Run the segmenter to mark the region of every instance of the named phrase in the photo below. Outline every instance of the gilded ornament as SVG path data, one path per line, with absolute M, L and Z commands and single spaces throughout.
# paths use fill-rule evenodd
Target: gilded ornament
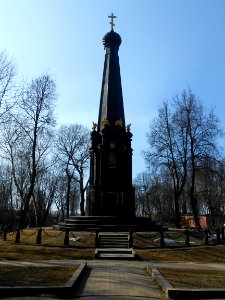
M 124 122 L 120 119 L 121 120 L 117 120 L 115 123 L 116 126 L 118 126 L 122 127 L 123 123 Z
M 126 128 L 129 132 L 130 131 L 131 125 L 132 124 L 128 124 Z
M 103 119 L 101 123 L 103 126 L 110 125 L 109 121 L 107 119 Z
M 92 121 L 93 126 L 92 127 L 93 130 L 96 130 L 97 126 L 97 123 L 93 122 Z

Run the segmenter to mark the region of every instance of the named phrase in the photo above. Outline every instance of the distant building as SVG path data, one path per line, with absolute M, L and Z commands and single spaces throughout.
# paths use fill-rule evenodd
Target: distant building
M 211 228 L 219 228 L 224 227 L 225 221 L 225 216 L 223 215 L 212 216 L 208 214 L 206 215 L 200 215 L 199 218 L 200 225 L 202 229 Z M 193 215 L 189 214 L 187 214 L 181 216 L 181 225 L 184 227 L 192 228 L 196 228 L 195 220 L 194 219 Z

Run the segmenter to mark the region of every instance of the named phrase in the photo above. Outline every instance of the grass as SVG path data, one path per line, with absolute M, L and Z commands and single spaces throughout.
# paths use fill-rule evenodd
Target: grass
M 95 245 L 94 243 L 95 235 L 88 232 L 70 232 L 70 246 L 63 246 L 64 238 L 64 232 L 59 231 L 51 228 L 44 228 L 42 235 L 42 241 L 41 245 L 36 245 L 37 229 L 27 229 L 22 231 L 19 245 L 15 243 L 15 234 L 7 235 L 7 242 L 0 237 L 0 258 L 12 260 L 50 260 L 52 259 L 59 260 L 72 259 L 70 260 L 82 259 L 86 260 L 90 259 L 94 259 Z M 184 262 L 207 263 L 225 263 L 225 245 L 217 245 L 201 246 L 202 243 L 199 236 L 192 237 L 192 240 L 196 239 L 195 246 L 185 247 L 178 246 L 172 247 L 160 248 L 158 244 L 153 241 L 157 237 L 155 233 L 145 233 L 141 235 L 134 234 L 134 244 L 135 250 L 139 259 L 144 261 L 167 262 Z M 74 267 L 37 267 L 1 267 L 0 272 L 0 285 L 8 284 L 23 285 L 61 284 L 68 280 L 74 271 Z M 203 271 L 188 270 L 160 269 L 170 283 L 176 287 L 197 287 L 195 288 L 206 287 L 221 288 L 225 281 L 225 272 L 219 271 Z M 178 233 L 170 233 L 170 237 L 176 239 Z M 56 273 L 59 273 L 58 281 Z M 179 236 L 181 241 L 183 236 Z M 33 274 L 35 276 L 32 280 Z
M 36 260 L 47 259 L 45 260 L 55 259 L 59 260 L 68 259 L 83 259 L 85 260 L 94 259 L 95 248 L 77 248 L 73 246 L 69 247 L 56 247 L 44 245 L 37 245 L 17 244 L 10 242 L 6 242 L 0 241 L 0 257 L 5 259 L 16 260 L 26 260 L 31 259 Z M 151 250 L 147 249 L 135 249 L 138 259 L 146 261 L 165 262 L 187 262 L 187 261 L 199 263 L 225 263 L 225 245 L 216 245 L 214 246 L 203 246 L 186 248 L 160 249 L 155 249 Z
M 64 285 L 68 281 L 78 267 L 72 266 L 54 266 L 43 267 L 39 266 L 37 267 L 31 266 L 19 267 L 13 266 L 7 267 L 3 266 L 0 270 L 0 286 L 39 286 Z
M 198 288 L 224 288 L 225 276 L 225 271 L 200 270 L 190 269 L 183 270 L 171 268 L 160 268 L 159 270 L 163 275 L 170 283 L 174 288 L 191 288 L 189 289 Z
M 84 259 L 86 260 L 94 258 L 94 249 L 80 249 L 60 247 L 43 246 L 29 245 L 6 243 L 8 244 L 2 244 L 0 241 L 0 257 L 5 259 L 16 260 L 24 260 L 31 259 L 35 260 L 46 259 L 46 260 L 55 259 L 59 260 L 66 259 Z
M 7 236 L 7 241 L 3 241 L 0 237 L 0 257 L 6 259 L 12 259 L 10 260 L 18 259 L 22 260 L 31 259 L 37 260 L 44 259 L 48 260 L 51 259 L 84 259 L 86 260 L 94 258 L 94 235 L 88 232 L 70 232 L 70 238 L 71 238 L 69 247 L 63 246 L 64 242 L 64 232 L 52 229 L 53 228 L 43 228 L 41 245 L 36 245 L 37 229 L 24 229 L 21 233 L 20 243 L 15 244 L 15 233 L 9 234 Z
M 42 235 L 41 243 L 42 245 L 51 246 L 63 246 L 64 242 L 65 233 L 62 231 L 56 230 L 50 227 L 46 227 L 48 228 L 43 228 L 41 237 Z M 80 247 L 85 246 L 85 248 L 95 247 L 94 246 L 94 241 L 95 237 L 94 233 L 86 232 L 70 232 L 70 245 L 73 246 Z M 29 228 L 21 231 L 20 236 L 20 244 L 34 245 L 36 244 L 37 232 L 37 228 Z M 15 232 L 11 232 L 13 233 L 7 234 L 7 241 L 10 242 L 15 243 L 15 236 L 16 236 Z
M 32 229 L 26 229 L 21 232 L 20 244 L 15 244 L 15 234 L 7 234 L 7 242 L 0 238 L 0 257 L 7 259 L 19 259 L 23 260 L 30 259 L 94 259 L 95 243 L 95 234 L 88 232 L 70 232 L 70 247 L 63 246 L 64 240 L 64 232 L 50 228 L 43 228 L 41 245 L 36 245 L 37 229 L 30 228 Z M 199 263 L 216 262 L 225 263 L 225 249 L 224 245 L 218 245 L 200 246 L 200 240 L 201 236 L 196 235 L 196 237 L 192 236 L 192 241 L 194 241 L 197 246 L 183 247 L 180 246 L 164 248 L 165 249 L 160 248 L 158 244 L 154 242 L 154 239 L 158 237 L 156 233 L 143 233 L 141 234 L 134 234 L 134 246 L 137 256 L 140 260 L 161 262 L 159 261 L 190 261 Z M 183 240 L 184 236 L 182 232 L 168 232 L 166 237 Z
M 207 263 L 225 263 L 225 245 L 215 245 L 213 246 L 204 246 L 185 248 L 159 249 L 151 250 L 147 249 L 141 250 L 136 250 L 138 257 L 142 260 L 148 261 L 163 262 L 184 262 Z
M 160 234 L 157 232 L 146 232 L 144 233 L 134 233 L 133 238 L 134 236 L 134 246 L 139 249 L 150 248 L 155 247 L 159 247 Z M 173 247 L 184 247 L 185 245 L 185 235 L 184 230 L 172 230 L 174 229 L 167 231 L 164 234 L 165 241 L 166 240 L 171 240 L 175 242 L 172 246 Z M 193 246 L 197 246 L 204 245 L 204 242 L 203 238 L 204 236 L 203 232 L 198 232 L 190 231 L 190 235 L 189 236 L 190 240 L 190 244 Z M 212 241 L 208 243 L 212 244 L 211 245 L 215 244 L 215 241 Z

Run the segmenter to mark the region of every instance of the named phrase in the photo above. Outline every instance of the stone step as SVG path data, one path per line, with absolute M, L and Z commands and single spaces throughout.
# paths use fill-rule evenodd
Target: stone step
M 109 232 L 100 232 L 99 235 L 98 243 L 98 247 L 102 249 L 121 249 L 121 251 L 126 252 L 129 247 L 129 232 L 125 232 L 121 233 L 115 232 L 107 233 Z
M 70 221 L 63 223 L 59 223 L 59 227 L 64 230 L 67 229 L 71 231 L 95 231 L 102 230 L 110 232 L 114 230 L 120 232 L 118 231 L 132 230 L 137 231 L 138 227 L 134 225 L 118 224 L 105 224 L 89 222 L 68 222 Z
M 113 237 L 119 237 L 124 238 L 128 236 L 128 233 L 126 232 L 123 233 L 119 232 L 100 232 L 99 235 L 101 237 L 106 237 L 104 238 Z
M 119 236 L 124 237 L 128 235 L 130 233 L 128 232 L 123 231 L 125 232 L 108 232 L 108 231 L 106 232 L 102 231 L 98 233 L 100 234 L 98 235 L 103 236 L 107 236 L 105 237 L 112 236 Z
M 99 248 L 118 248 L 123 249 L 121 248 L 128 249 L 129 247 L 129 233 L 119 233 L 113 232 L 115 233 L 110 233 L 100 232 L 99 235 L 99 244 L 98 242 Z
M 152 231 L 167 230 L 167 228 L 163 228 L 161 225 L 157 225 L 148 218 L 136 217 L 130 218 L 118 216 L 72 216 L 64 221 L 63 223 L 59 223 L 59 227 L 63 230 L 67 229 L 73 231 L 96 231 L 100 230 L 109 231 L 116 231 L 120 232 L 125 231 Z
M 128 240 L 124 241 L 118 240 L 114 239 L 116 240 L 104 240 L 100 239 L 99 242 L 100 245 L 116 245 L 114 246 L 118 245 L 118 247 L 124 246 L 126 249 L 129 243 L 128 242 Z
M 122 249 L 120 248 L 102 248 L 98 247 L 100 248 L 96 248 L 96 251 L 100 251 L 102 253 L 118 253 L 122 254 L 126 253 L 131 254 L 134 252 L 133 248 Z
M 120 240 L 116 239 L 110 240 L 106 239 L 108 240 L 102 239 L 101 240 L 100 238 L 99 243 L 105 244 L 109 243 L 107 244 L 117 244 L 115 243 L 120 244 L 126 244 L 124 245 L 128 244 L 128 240 L 123 241 L 125 240 Z
M 133 220 L 130 220 L 125 218 L 110 216 L 71 216 L 70 218 L 65 220 L 65 224 L 76 224 L 80 225 L 84 224 L 99 225 L 120 225 L 124 224 L 125 225 L 129 224 L 133 224 Z
M 121 238 L 123 237 L 99 237 L 99 240 L 102 241 L 108 242 L 106 241 L 113 242 L 117 242 L 115 241 L 122 242 L 128 242 L 129 238 L 127 237 Z
M 133 248 L 124 249 L 118 248 L 96 248 L 95 255 L 96 258 L 104 258 L 125 259 L 130 259 L 135 257 L 135 252 L 133 249 Z
M 134 255 L 130 254 L 123 254 L 107 253 L 103 253 L 105 254 L 100 253 L 95 257 L 99 259 L 105 259 L 103 258 L 108 259 L 134 259 L 135 257 Z
M 101 248 L 105 248 L 106 249 L 110 247 L 110 248 L 114 248 L 127 249 L 129 248 L 129 245 L 120 244 L 122 245 L 114 244 L 116 245 L 112 244 L 110 244 L 106 243 L 108 244 L 101 244 L 103 243 L 99 244 L 100 249 Z
M 101 242 L 106 242 L 104 243 L 110 242 L 110 243 L 114 242 L 127 243 L 128 242 L 128 238 L 124 239 L 118 238 L 111 238 L 113 239 L 107 238 L 99 238 L 100 243 Z
M 127 243 L 128 242 L 128 238 L 124 239 L 118 238 L 99 238 L 99 241 L 102 242 L 110 242 L 110 243 L 114 242 L 118 242 Z

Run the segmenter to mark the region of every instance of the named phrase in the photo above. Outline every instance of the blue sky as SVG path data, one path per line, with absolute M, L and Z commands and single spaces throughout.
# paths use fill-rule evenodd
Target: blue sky
M 113 0 L 0 0 L 0 50 L 6 49 L 8 53 L 16 61 L 19 75 L 28 80 L 47 72 L 53 75 L 57 85 L 58 101 L 56 109 L 58 124 L 67 123 L 80 123 L 87 126 L 91 129 L 92 121 L 97 121 L 104 59 L 104 49 L 102 43 L 102 36 L 111 29 L 107 16 L 113 13 L 117 16 L 115 30 L 121 35 L 122 41 L 119 52 L 126 122 L 132 124 L 134 154 L 133 159 L 133 176 L 144 170 L 145 166 L 140 150 L 147 148 L 146 135 L 151 121 L 157 114 L 157 110 L 164 100 L 168 100 L 184 89 L 190 87 L 195 94 L 204 102 L 207 107 L 215 107 L 215 112 L 221 122 L 221 127 L 225 126 L 224 114 L 225 108 L 225 0 Z

